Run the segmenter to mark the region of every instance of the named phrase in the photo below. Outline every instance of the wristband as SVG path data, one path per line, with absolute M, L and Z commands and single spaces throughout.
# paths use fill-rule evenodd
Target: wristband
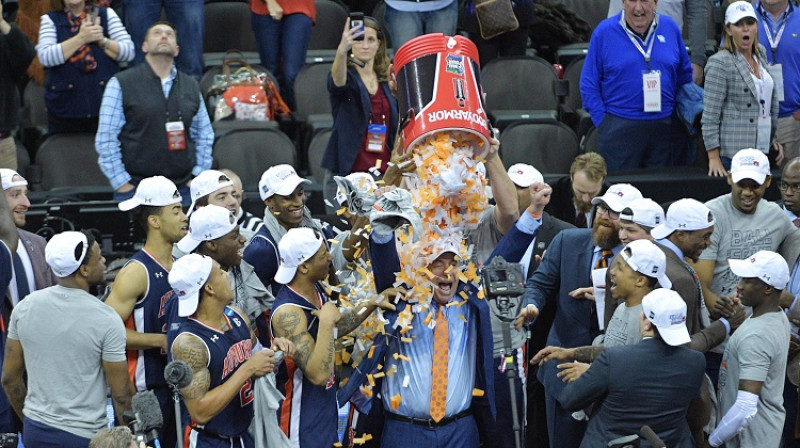
M 528 214 L 532 217 L 537 220 L 540 220 L 542 217 L 543 213 L 533 213 L 532 211 L 528 210 Z

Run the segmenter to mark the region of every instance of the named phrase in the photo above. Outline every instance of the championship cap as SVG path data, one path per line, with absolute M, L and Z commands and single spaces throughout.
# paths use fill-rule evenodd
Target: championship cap
M 766 177 L 770 175 L 770 166 L 766 155 L 761 151 L 754 149 L 744 149 L 737 152 L 734 156 L 731 163 L 731 179 L 733 183 L 737 183 L 743 179 L 751 179 L 761 185 L 765 182 Z
M 119 209 L 123 211 L 128 211 L 142 205 L 157 207 L 161 207 L 183 202 L 181 196 L 175 184 L 164 176 L 153 176 L 142 180 L 138 185 L 133 197 L 123 201 L 118 204 Z
M 620 213 L 632 201 L 643 197 L 639 190 L 630 184 L 621 183 L 612 185 L 605 193 L 603 196 L 594 197 L 591 202 L 592 205 L 596 205 L 602 202 L 606 204 L 608 208 L 617 213 Z
M 725 15 L 725 25 L 737 23 L 744 18 L 749 17 L 758 20 L 752 4 L 746 1 L 737 1 L 730 4 L 727 9 Z
M 672 203 L 668 209 L 665 222 L 651 231 L 651 236 L 655 239 L 659 239 L 666 238 L 674 232 L 679 230 L 684 231 L 693 231 L 706 229 L 714 225 L 715 221 L 709 208 L 704 204 L 694 199 L 685 198 Z
M 73 231 L 65 231 L 52 237 L 45 247 L 45 259 L 48 265 L 56 276 L 60 278 L 67 277 L 75 273 L 81 265 L 89 250 L 87 236 L 81 232 Z
M 178 297 L 178 314 L 181 318 L 190 316 L 197 310 L 200 291 L 209 279 L 213 266 L 213 260 L 209 257 L 202 255 L 193 253 L 185 255 L 174 262 L 168 276 L 168 280 Z
M 509 177 L 516 186 L 520 188 L 527 188 L 536 183 L 540 183 L 544 182 L 543 175 L 535 168 L 528 164 L 518 163 L 511 166 L 508 170 Z
M 0 178 L 2 181 L 2 186 L 3 190 L 7 190 L 11 188 L 23 186 L 28 186 L 28 181 L 17 172 L 11 169 L 5 168 L 0 168 Z M 13 179 L 16 175 L 17 179 Z
M 686 324 L 687 305 L 677 292 L 664 288 L 658 288 L 645 295 L 642 301 L 642 309 L 645 316 L 657 329 L 665 343 L 672 346 L 679 346 L 690 342 L 691 339 Z
M 757 278 L 779 290 L 783 290 L 786 287 L 790 277 L 788 265 L 782 256 L 772 251 L 760 251 L 743 260 L 731 259 L 728 260 L 729 267 L 734 274 L 743 278 Z
M 203 241 L 208 241 L 216 239 L 228 234 L 238 226 L 236 219 L 231 211 L 223 207 L 215 205 L 208 205 L 199 209 L 190 216 L 188 233 L 177 243 L 177 248 L 184 253 L 190 253 L 196 249 Z
M 317 232 L 310 228 L 303 227 L 289 229 L 278 244 L 278 248 L 280 256 L 280 264 L 274 279 L 277 283 L 286 284 L 292 281 L 295 276 L 298 266 L 313 257 L 324 243 L 323 237 Z
M 621 214 L 619 219 L 633 222 L 639 225 L 654 228 L 665 221 L 664 211 L 660 205 L 654 201 L 648 198 L 632 200 L 625 208 L 631 209 L 631 214 Z
M 310 181 L 299 176 L 291 165 L 285 164 L 279 164 L 271 167 L 264 172 L 258 184 L 260 196 L 263 201 L 276 194 L 282 196 L 290 195 L 301 183 L 311 183 Z
M 666 274 L 666 257 L 663 251 L 650 241 L 642 239 L 630 242 L 624 247 L 620 253 L 621 257 L 628 265 L 633 270 L 640 273 L 645 276 L 657 279 L 662 288 L 671 288 L 672 284 Z
M 192 181 L 190 186 L 191 204 L 187 213 L 190 217 L 195 208 L 197 200 L 202 197 L 209 195 L 224 187 L 233 186 L 232 180 L 226 175 L 220 171 L 216 170 L 207 170 L 202 172 L 196 177 Z

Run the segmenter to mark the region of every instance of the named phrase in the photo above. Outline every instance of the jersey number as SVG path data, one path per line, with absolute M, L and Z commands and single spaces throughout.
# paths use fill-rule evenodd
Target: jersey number
M 249 378 L 245 384 L 241 387 L 239 392 L 240 398 L 241 407 L 244 407 L 252 402 L 254 398 L 252 387 L 253 385 L 252 378 Z

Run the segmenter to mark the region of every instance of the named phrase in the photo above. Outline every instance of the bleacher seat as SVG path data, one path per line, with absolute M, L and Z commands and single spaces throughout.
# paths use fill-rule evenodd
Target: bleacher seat
M 502 132 L 500 138 L 500 153 L 504 163 L 508 166 L 518 163 L 524 163 L 531 164 L 543 173 L 552 174 L 567 174 L 573 161 L 580 152 L 579 142 L 577 136 L 569 127 L 562 123 L 514 123 Z
M 258 47 L 251 26 L 249 4 L 239 2 L 217 2 L 204 5 L 205 19 L 205 33 L 203 41 L 204 63 L 206 67 L 220 65 L 226 51 L 233 49 L 240 50 L 243 54 L 244 59 L 251 63 L 258 63 L 260 59 L 258 53 Z
M 332 62 L 335 56 L 335 52 L 340 42 L 345 23 L 349 15 L 349 9 L 342 3 L 332 0 L 315 0 L 315 4 L 317 16 L 316 23 L 312 29 L 306 58 L 307 62 Z
M 314 181 L 321 185 L 322 185 L 324 181 L 325 169 L 321 167 L 322 159 L 332 132 L 332 129 L 325 129 L 315 134 L 308 147 L 307 155 L 309 167 L 309 172 L 313 178 Z
M 609 4 L 609 0 L 556 0 L 557 3 L 560 3 L 572 10 L 579 17 L 586 21 L 591 27 L 593 31 L 599 23 L 608 17 Z
M 481 71 L 481 83 L 486 95 L 486 107 L 496 126 L 501 130 L 513 122 L 532 121 L 557 121 L 559 105 L 559 99 L 556 93 L 563 85 L 555 70 L 550 63 L 539 57 L 521 56 L 519 57 L 497 58 L 486 64 Z
M 95 133 L 78 133 L 74 134 L 59 134 L 48 137 L 39 148 L 35 158 L 41 173 L 41 188 L 46 191 L 55 189 L 81 187 L 104 187 L 111 188 L 107 179 L 100 170 L 98 164 L 98 157 L 95 147 Z
M 280 130 L 273 128 L 265 129 L 239 129 L 233 130 L 221 136 L 214 144 L 213 154 L 220 168 L 229 168 L 241 177 L 244 189 L 248 191 L 257 191 L 258 181 L 265 170 L 271 166 L 278 164 L 289 164 L 296 166 L 297 157 L 295 147 L 291 140 Z
M 216 76 L 222 74 L 223 69 L 221 65 L 217 65 L 206 70 L 199 82 L 200 91 L 205 101 L 209 115 L 213 121 L 216 100 L 209 95 L 209 91 L 214 84 Z M 257 64 L 253 64 L 247 61 L 254 70 L 261 73 L 266 73 L 275 85 L 278 86 L 277 78 L 263 66 Z M 232 62 L 230 66 L 231 72 L 235 72 L 238 67 L 239 69 L 242 65 L 237 63 L 237 59 L 227 59 Z

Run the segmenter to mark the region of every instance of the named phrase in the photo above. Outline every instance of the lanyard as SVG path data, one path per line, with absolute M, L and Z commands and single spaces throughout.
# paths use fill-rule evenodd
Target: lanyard
M 645 38 L 645 40 L 649 38 L 650 42 L 647 46 L 646 52 L 640 43 L 640 39 L 628 28 L 624 19 L 624 10 L 621 19 L 621 24 L 627 36 L 644 58 L 649 70 L 650 68 L 651 53 L 655 39 L 655 34 L 654 30 L 657 25 L 655 16 Z M 645 41 L 641 42 L 645 44 Z
M 769 28 L 768 21 L 766 15 L 770 14 L 770 13 L 760 9 L 760 11 L 764 16 L 762 21 L 766 36 L 770 45 L 771 52 L 773 57 L 771 63 L 775 64 L 776 53 L 783 34 L 788 21 L 788 17 L 792 10 L 792 5 L 790 4 L 788 9 L 776 23 L 781 23 L 773 40 L 773 34 Z

